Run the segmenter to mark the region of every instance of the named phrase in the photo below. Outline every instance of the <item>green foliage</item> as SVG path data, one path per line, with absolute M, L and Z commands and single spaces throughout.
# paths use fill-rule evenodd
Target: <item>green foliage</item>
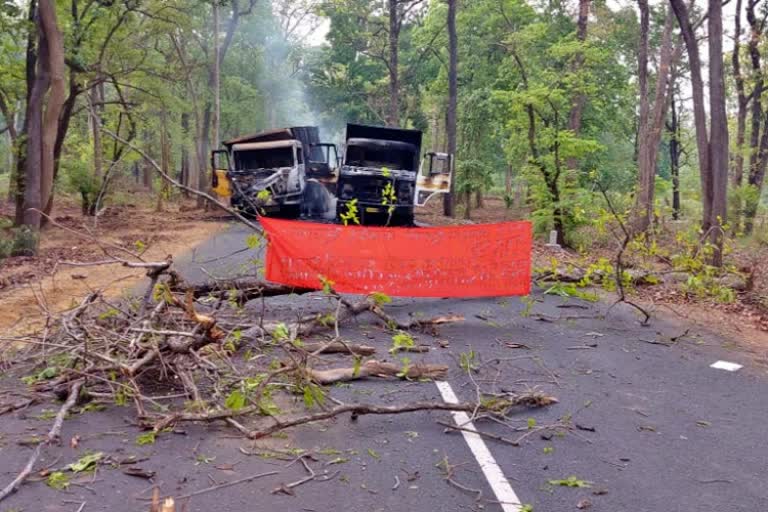
M 34 256 L 37 252 L 39 241 L 39 234 L 25 226 L 21 226 L 13 231 L 13 239 L 10 251 L 10 256 Z
M 247 237 L 245 243 L 246 241 L 246 247 L 249 249 L 255 249 L 261 246 L 262 240 L 260 236 L 256 234 L 252 234 Z
M 322 407 L 325 401 L 325 393 L 321 387 L 311 382 L 304 385 L 302 390 L 303 400 L 306 408 L 310 409 L 316 406 Z
M 281 342 L 286 341 L 290 338 L 290 332 L 288 326 L 284 323 L 281 322 L 276 325 L 271 334 L 272 338 L 277 342 Z
M 87 453 L 76 462 L 67 466 L 69 470 L 75 473 L 94 471 L 97 465 L 103 458 L 104 454 L 101 452 L 95 452 L 93 453 Z
M 409 372 L 411 367 L 411 359 L 407 357 L 402 357 L 400 361 L 402 365 L 401 369 L 396 375 L 400 378 L 407 378 Z
M 318 276 L 321 283 L 323 292 L 327 295 L 331 295 L 333 292 L 333 287 L 336 283 L 322 275 Z
M 56 471 L 51 473 L 46 480 L 46 485 L 56 490 L 61 491 L 68 489 L 70 485 L 70 481 L 68 476 L 64 473 L 60 471 Z
M 599 300 L 598 296 L 594 293 L 590 293 L 583 290 L 573 283 L 564 283 L 556 282 L 546 290 L 544 293 L 548 295 L 555 295 L 566 298 L 576 298 L 592 302 L 595 302 Z
M 390 354 L 395 354 L 401 350 L 415 347 L 415 341 L 411 335 L 403 331 L 399 331 L 399 332 L 392 336 L 392 346 L 389 350 Z
M 572 488 L 588 488 L 592 486 L 592 482 L 587 481 L 578 479 L 576 476 L 570 476 L 566 479 L 558 480 L 549 480 L 548 483 L 554 486 L 560 486 Z
M 246 397 L 242 390 L 236 389 L 231 392 L 227 397 L 225 401 L 225 406 L 229 409 L 236 412 L 240 410 L 245 407 L 246 401 Z
M 143 434 L 138 435 L 135 440 L 136 445 L 141 446 L 149 445 L 153 445 L 156 441 L 157 433 L 153 431 L 150 431 Z
M 392 303 L 392 298 L 384 293 L 378 292 L 373 292 L 368 296 L 373 300 L 375 305 L 379 307 Z
M 339 216 L 342 221 L 343 225 L 347 226 L 351 221 L 355 224 L 360 224 L 359 213 L 357 202 L 357 198 L 347 201 L 346 206 L 347 210 L 345 213 L 341 213 Z
M 476 371 L 478 368 L 476 360 L 478 355 L 473 350 L 469 350 L 471 351 L 460 353 L 459 365 L 467 373 Z
M 44 369 L 38 373 L 34 375 L 22 377 L 21 379 L 25 384 L 30 385 L 47 380 L 50 380 L 55 378 L 59 375 L 60 371 L 59 367 L 55 366 L 51 366 Z

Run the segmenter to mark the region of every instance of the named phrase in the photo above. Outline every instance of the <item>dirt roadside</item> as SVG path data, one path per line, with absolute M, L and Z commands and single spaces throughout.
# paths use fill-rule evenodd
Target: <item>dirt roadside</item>
M 228 221 L 224 218 L 191 208 L 191 203 L 171 206 L 159 214 L 149 207 L 130 205 L 107 208 L 94 228 L 93 219 L 82 217 L 76 205 L 64 201 L 54 212 L 53 219 L 57 224 L 45 228 L 39 255 L 35 257 L 17 256 L 0 260 L 0 333 L 11 336 L 26 332 L 44 325 L 46 309 L 54 314 L 72 307 L 92 290 L 103 290 L 105 297 L 117 297 L 145 277 L 143 270 L 126 268 L 119 265 L 70 266 L 60 263 L 65 261 L 83 263 L 105 260 L 105 255 L 99 245 L 86 237 L 79 237 L 66 228 L 83 233 L 91 232 L 96 239 L 137 252 L 142 252 L 142 258 L 148 261 L 163 260 L 169 255 L 176 257 L 199 244 L 224 227 Z M 0 215 L 10 213 L 0 210 Z

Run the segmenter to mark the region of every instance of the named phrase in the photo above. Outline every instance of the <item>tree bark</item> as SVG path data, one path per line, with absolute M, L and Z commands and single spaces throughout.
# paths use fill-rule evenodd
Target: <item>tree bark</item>
M 732 53 L 732 63 L 733 73 L 737 94 L 737 103 L 738 107 L 737 116 L 736 152 L 733 162 L 732 182 L 734 187 L 738 187 L 742 185 L 743 179 L 743 169 L 744 161 L 743 148 L 745 140 L 747 110 L 748 104 L 747 96 L 745 90 L 744 77 L 741 68 L 740 56 L 741 48 L 740 42 L 741 34 L 742 0 L 736 0 L 736 11 L 734 21 L 734 47 Z
M 37 75 L 36 71 L 37 65 L 37 59 L 36 30 L 29 29 L 27 35 L 27 43 L 25 55 L 25 65 L 26 99 L 24 120 L 19 137 L 18 157 L 16 163 L 16 181 L 14 186 L 15 212 L 14 225 L 18 226 L 23 224 L 25 190 L 26 164 L 27 160 L 30 113 L 32 106 L 31 100 Z M 37 0 L 31 0 L 29 7 L 27 20 L 30 27 L 35 26 L 37 17 Z
M 36 23 L 38 38 L 35 76 L 27 107 L 27 138 L 21 223 L 34 230 L 39 230 L 41 222 L 40 210 L 42 206 L 42 161 L 43 143 L 42 136 L 44 99 L 50 84 L 50 76 L 47 62 L 49 58 L 49 48 L 45 33 L 43 29 L 39 11 L 43 9 L 45 0 L 41 0 L 38 6 L 38 12 L 36 16 Z
M 670 93 L 670 122 L 667 126 L 670 141 L 669 144 L 670 168 L 672 183 L 672 197 L 673 219 L 679 221 L 681 208 L 680 199 L 680 181 L 679 177 L 680 167 L 680 153 L 681 155 L 680 140 L 681 136 L 677 110 L 677 104 L 675 98 L 674 93 Z M 674 83 L 675 79 L 673 76 L 670 81 Z
M 712 205 L 710 215 L 710 239 L 715 248 L 712 258 L 712 265 L 721 266 L 723 262 L 723 232 L 722 227 L 727 221 L 727 197 L 729 154 L 729 144 L 728 121 L 726 110 L 726 95 L 724 69 L 722 55 L 723 46 L 722 42 L 723 36 L 722 5 L 721 0 L 709 0 L 708 31 L 709 35 L 709 77 L 710 85 L 709 96 L 710 102 L 711 130 L 709 145 L 709 155 L 710 171 L 712 175 Z
M 214 148 L 220 144 L 220 116 L 221 108 L 220 104 L 221 100 L 220 93 L 220 58 L 219 35 L 220 26 L 219 25 L 219 7 L 218 0 L 214 0 L 213 5 L 213 28 L 214 50 L 213 78 L 214 100 L 213 137 Z
M 389 27 L 388 36 L 388 60 L 389 82 L 389 106 L 387 118 L 387 125 L 394 127 L 399 127 L 399 72 L 398 68 L 399 64 L 399 38 L 401 22 L 400 15 L 399 0 L 388 0 Z
M 709 231 L 712 225 L 713 198 L 713 183 L 710 162 L 709 139 L 707 124 L 707 117 L 704 102 L 704 87 L 702 75 L 702 65 L 697 40 L 687 7 L 684 0 L 669 0 L 678 21 L 688 54 L 692 91 L 692 98 L 698 158 L 699 162 L 703 209 L 702 227 L 705 232 Z M 722 59 L 721 54 L 716 60 Z
M 215 106 L 209 95 L 205 102 L 201 122 L 198 131 L 199 136 L 197 145 L 198 165 L 197 173 L 198 177 L 198 190 L 204 192 L 209 189 L 209 177 L 206 171 L 211 144 L 211 126 L 214 116 Z M 241 13 L 239 0 L 232 0 L 231 16 L 228 22 L 224 38 L 218 51 L 214 50 L 214 56 L 208 71 L 208 86 L 210 91 L 215 88 L 217 68 L 223 61 L 230 47 L 240 20 Z M 197 196 L 197 208 L 206 206 L 207 201 L 201 196 Z M 249 0 L 250 9 L 255 4 L 255 0 Z
M 99 96 L 99 88 L 93 87 L 91 91 L 91 95 L 90 121 L 92 130 L 93 142 L 93 150 L 94 178 L 99 181 L 103 174 L 103 151 L 101 139 L 101 119 L 97 105 L 103 101 Z
M 54 148 L 57 138 L 59 117 L 63 108 L 66 97 L 65 80 L 65 63 L 63 37 L 58 25 L 55 2 L 51 0 L 41 0 L 39 4 L 39 11 L 42 29 L 45 33 L 48 49 L 47 67 L 50 78 L 50 89 L 44 114 L 41 134 L 42 138 L 41 199 L 40 204 L 46 207 L 53 196 L 54 174 Z
M 447 154 L 452 155 L 454 175 L 451 181 L 450 192 L 443 197 L 443 210 L 445 216 L 454 217 L 455 213 L 456 180 L 455 171 L 456 167 L 455 163 L 457 144 L 457 119 L 458 85 L 457 77 L 458 69 L 458 45 L 456 25 L 457 0 L 448 0 L 448 6 L 447 25 L 449 44 L 448 97 L 448 106 L 446 116 Z
M 9 107 L 9 102 L 0 90 L 0 111 L 7 124 L 8 139 L 10 147 L 9 162 L 10 175 L 8 193 L 8 201 L 13 202 L 15 195 L 15 187 L 17 179 L 16 175 L 17 171 L 17 157 L 19 138 L 16 123 L 16 112 Z
M 569 117 L 569 129 L 573 132 L 574 136 L 578 136 L 580 132 L 583 110 L 587 100 L 586 95 L 582 92 L 577 92 L 572 101 L 572 105 Z M 588 22 L 591 0 L 579 0 L 579 11 L 577 23 L 577 40 L 583 45 L 587 38 L 588 28 Z M 572 73 L 575 74 L 579 72 L 583 66 L 584 62 L 584 56 L 582 51 L 578 51 L 576 55 L 572 67 Z M 568 169 L 575 169 L 578 165 L 578 161 L 575 157 L 570 157 L 567 162 Z
M 765 133 L 761 134 L 765 114 L 762 107 L 762 95 L 764 83 L 764 77 L 761 66 L 760 44 L 762 39 L 762 29 L 761 24 L 756 15 L 755 10 L 758 0 L 747 0 L 747 19 L 750 26 L 750 37 L 748 43 L 748 49 L 754 81 L 750 127 L 750 136 L 749 147 L 750 151 L 748 184 L 754 187 L 759 184 L 759 188 L 748 196 L 745 206 L 744 219 L 745 233 L 749 234 L 753 232 L 754 221 L 757 211 L 765 172 L 764 153 L 761 149 Z
M 181 139 L 180 154 L 181 156 L 179 181 L 186 186 L 190 186 L 190 167 L 189 144 L 188 145 L 189 136 L 190 122 L 189 113 L 185 112 L 180 115 L 181 131 Z M 189 192 L 183 191 L 184 197 L 189 197 Z
M 648 6 L 645 0 L 640 0 L 640 5 L 645 4 L 645 8 L 641 7 L 641 14 L 645 18 L 641 23 L 641 50 L 640 54 L 644 54 L 645 62 L 640 58 L 639 76 L 641 77 L 641 97 L 641 120 L 638 139 L 638 184 L 635 207 L 633 227 L 635 233 L 646 232 L 653 221 L 655 180 L 657 161 L 667 103 L 666 95 L 672 58 L 672 42 L 673 14 L 668 10 L 663 33 L 652 111 L 647 93 Z

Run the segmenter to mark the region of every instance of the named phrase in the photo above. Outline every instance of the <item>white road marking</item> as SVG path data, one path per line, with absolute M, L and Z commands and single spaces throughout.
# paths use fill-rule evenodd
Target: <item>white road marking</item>
M 521 512 L 522 506 L 518 497 L 480 435 L 476 431 L 473 423 L 465 412 L 455 411 L 451 413 L 456 424 L 467 430 L 460 430 L 463 437 L 477 461 L 489 485 L 499 501 L 504 512 Z M 435 381 L 445 403 L 454 404 L 460 403 L 449 383 L 444 381 Z
M 711 368 L 724 370 L 733 372 L 743 368 L 743 365 L 731 362 L 719 360 L 711 365 L 710 366 Z

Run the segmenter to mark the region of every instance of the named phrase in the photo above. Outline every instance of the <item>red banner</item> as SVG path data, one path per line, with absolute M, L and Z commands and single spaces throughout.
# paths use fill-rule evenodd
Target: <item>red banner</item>
M 266 277 L 269 281 L 298 287 L 322 289 L 321 277 L 334 282 L 333 287 L 337 292 L 360 294 L 379 292 L 394 296 L 427 297 L 467 297 L 528 295 L 531 285 L 532 228 L 530 222 L 509 222 L 494 224 L 408 228 L 347 226 L 265 218 L 260 219 L 269 239 L 266 263 Z

